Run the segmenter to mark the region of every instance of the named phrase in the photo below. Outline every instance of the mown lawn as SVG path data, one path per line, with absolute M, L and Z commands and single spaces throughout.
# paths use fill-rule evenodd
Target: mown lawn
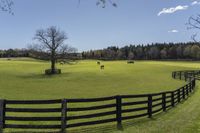
M 167 64 L 164 62 L 156 63 L 158 62 L 151 62 L 139 61 L 134 64 L 127 64 L 126 61 L 116 61 L 102 62 L 105 66 L 105 70 L 100 70 L 99 66 L 96 63 L 96 61 L 78 61 L 77 64 L 65 65 L 57 65 L 57 67 L 62 69 L 63 74 L 54 76 L 47 76 L 43 75 L 44 69 L 49 68 L 50 64 L 48 62 L 44 62 L 31 60 L 13 60 L 9 61 L 5 60 L 0 60 L 0 82 L 1 86 L 0 95 L 1 98 L 16 99 L 43 99 L 66 98 L 82 98 L 95 97 L 110 96 L 120 94 L 132 94 L 147 93 L 164 91 L 168 90 L 172 90 L 184 84 L 184 82 L 172 79 L 171 76 L 171 72 L 175 70 L 188 69 L 182 66 L 175 66 L 171 63 Z
M 0 97 L 7 99 L 48 99 L 71 98 L 88 98 L 109 96 L 123 94 L 139 94 L 160 92 L 170 90 L 175 90 L 186 83 L 183 81 L 175 80 L 171 78 L 171 72 L 177 70 L 181 70 L 198 69 L 200 66 L 200 62 L 179 62 L 145 61 L 136 61 L 135 64 L 127 64 L 126 61 L 102 61 L 101 63 L 105 65 L 105 69 L 101 70 L 94 60 L 77 61 L 76 63 L 61 65 L 57 64 L 57 67 L 62 69 L 63 74 L 54 76 L 44 76 L 44 69 L 48 68 L 51 65 L 47 62 L 26 58 L 21 59 L 13 59 L 9 60 L 5 59 L 0 59 Z M 197 87 L 195 93 L 186 101 L 174 108 L 164 113 L 159 114 L 150 119 L 145 118 L 123 122 L 123 130 L 116 130 L 115 123 L 87 128 L 80 128 L 69 130 L 71 132 L 131 132 L 129 133 L 136 132 L 200 132 L 199 128 L 200 126 L 200 92 Z

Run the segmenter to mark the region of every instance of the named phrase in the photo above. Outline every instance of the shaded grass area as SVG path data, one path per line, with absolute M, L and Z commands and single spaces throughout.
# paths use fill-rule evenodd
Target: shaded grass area
M 79 61 L 78 63 L 62 65 L 57 64 L 58 67 L 62 69 L 63 74 L 59 75 L 49 76 L 44 75 L 42 71 L 50 66 L 48 62 L 26 60 L 21 59 L 9 60 L 0 60 L 0 97 L 8 99 L 47 99 L 70 98 L 85 98 L 102 97 L 123 94 L 136 94 L 153 93 L 177 89 L 186 83 L 183 81 L 175 80 L 171 78 L 171 72 L 177 70 L 198 69 L 199 62 L 169 62 L 147 61 L 136 61 L 135 64 L 127 64 L 126 61 L 116 61 L 100 62 L 105 65 L 105 69 L 101 70 L 94 60 Z M 170 110 L 166 113 L 162 113 L 155 116 L 151 119 L 146 118 L 131 120 L 123 122 L 123 129 L 117 131 L 115 123 L 94 126 L 92 127 L 85 127 L 69 129 L 69 132 L 137 132 L 189 132 L 198 131 L 199 121 L 200 121 L 198 104 L 200 92 L 199 92 L 197 87 L 197 92 L 184 103 Z M 11 113 L 7 115 L 22 116 L 34 116 L 32 115 L 23 113 L 15 114 Z M 88 106 L 92 106 L 92 104 L 72 104 L 71 107 Z M 29 122 L 29 124 L 48 124 L 50 123 L 34 122 Z M 58 112 L 57 114 L 46 114 L 46 116 L 61 116 Z M 69 115 L 76 115 L 87 114 L 83 112 L 79 112 Z M 34 114 L 36 116 L 45 116 L 40 114 Z M 49 122 L 52 123 L 60 124 L 59 122 Z M 9 132 L 16 130 L 5 130 Z M 110 118 L 108 115 L 103 118 Z M 42 106 L 34 106 L 36 108 Z M 97 113 L 97 111 L 93 111 L 93 113 Z M 187 126 L 182 127 L 183 124 Z M 104 102 L 99 104 L 105 104 Z M 103 111 L 109 111 L 108 109 Z M 17 122 L 20 124 L 23 122 Z M 96 118 L 92 120 L 97 120 Z

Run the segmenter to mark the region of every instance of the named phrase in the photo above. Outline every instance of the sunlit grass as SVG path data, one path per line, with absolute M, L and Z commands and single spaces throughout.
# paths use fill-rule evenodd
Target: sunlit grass
M 79 61 L 70 65 L 68 64 L 63 65 L 57 64 L 57 67 L 62 69 L 62 74 L 60 75 L 48 76 L 44 75 L 44 69 L 48 69 L 50 65 L 49 62 L 40 61 L 28 58 L 22 58 L 18 59 L 13 59 L 9 60 L 5 59 L 0 59 L 0 97 L 7 99 L 48 99 L 71 98 L 91 98 L 127 94 L 139 94 L 160 92 L 170 90 L 174 90 L 184 85 L 184 81 L 175 80 L 171 78 L 171 72 L 175 70 L 179 70 L 198 69 L 200 65 L 198 62 L 177 62 L 169 61 L 165 62 L 159 61 L 136 61 L 135 64 L 127 64 L 126 61 L 102 61 L 101 63 L 105 65 L 105 69 L 101 71 L 100 67 L 95 60 L 91 60 Z M 169 111 L 156 116 L 151 119 L 144 118 L 142 119 L 124 122 L 124 132 L 187 132 L 198 131 L 200 120 L 200 109 L 198 106 L 199 96 L 200 94 L 197 88 L 197 91 L 189 100 Z M 117 130 L 116 129 L 115 124 L 109 124 L 108 126 L 104 125 L 93 128 L 86 129 L 84 128 L 76 128 L 69 131 L 74 132 L 79 132 L 85 130 L 88 132 L 107 132 L 103 129 L 109 128 L 108 132 L 122 132 Z M 72 105 L 74 108 L 80 105 Z

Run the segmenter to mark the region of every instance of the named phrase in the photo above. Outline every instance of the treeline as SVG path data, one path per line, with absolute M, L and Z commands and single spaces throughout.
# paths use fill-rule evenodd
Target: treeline
M 37 59 L 46 60 L 50 60 L 51 54 L 48 52 L 41 51 L 37 51 L 30 49 L 29 52 L 29 57 Z M 57 62 L 59 60 L 63 60 L 68 59 L 77 60 L 82 59 L 82 54 L 80 53 L 63 53 L 61 54 L 56 54 L 56 58 Z
M 85 51 L 81 53 L 72 53 L 58 56 L 58 58 L 73 59 L 90 59 L 111 60 L 130 60 L 134 59 L 141 60 L 151 60 L 170 59 L 199 60 L 200 58 L 200 43 L 189 42 L 187 43 L 158 43 L 143 45 L 132 45 L 121 47 L 121 48 L 114 46 L 109 47 L 104 49 L 96 50 Z M 49 60 L 50 53 L 41 52 L 28 49 L 9 49 L 7 50 L 0 50 L 0 58 L 19 57 L 30 57 L 39 59 L 48 60 Z
M 92 50 L 84 52 L 82 52 L 82 58 L 85 59 L 93 59 L 112 60 L 125 60 L 129 59 L 130 60 L 134 59 L 143 60 L 150 60 L 169 59 L 189 59 L 196 60 L 200 59 L 200 43 L 189 42 L 187 43 L 158 43 L 143 45 L 132 45 L 126 46 L 119 48 L 115 46 L 114 46 L 99 50 Z
M 20 57 L 29 57 L 42 60 L 49 60 L 50 58 L 50 53 L 41 51 L 38 51 L 30 49 L 9 49 L 7 50 L 0 50 L 0 58 L 5 58 Z M 81 59 L 82 57 L 81 58 L 82 54 L 80 53 L 67 53 L 63 54 L 57 55 L 58 59 L 71 59 L 75 60 L 77 59 Z
M 4 58 L 15 57 L 29 57 L 29 50 L 25 49 L 10 49 L 6 50 L 0 50 L 0 58 Z

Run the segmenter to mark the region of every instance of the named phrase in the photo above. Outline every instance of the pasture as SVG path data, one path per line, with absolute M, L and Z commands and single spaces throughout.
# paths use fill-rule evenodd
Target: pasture
M 178 62 L 146 61 L 137 61 L 133 64 L 129 64 L 125 61 L 100 61 L 105 67 L 102 71 L 96 60 L 91 60 L 79 61 L 68 64 L 60 65 L 58 62 L 57 67 L 62 69 L 62 75 L 47 76 L 43 74 L 45 69 L 49 68 L 49 62 L 41 61 L 28 58 L 18 58 L 9 60 L 5 59 L 0 59 L 0 97 L 7 99 L 17 99 L 21 100 L 26 99 L 48 99 L 71 98 L 88 98 L 101 97 L 125 94 L 139 94 L 160 92 L 170 90 L 174 90 L 184 85 L 185 81 L 174 80 L 171 76 L 171 71 L 197 69 L 200 67 L 200 62 Z M 115 124 L 99 125 L 89 128 L 81 128 L 68 130 L 72 132 L 126 132 L 192 132 L 199 132 L 200 114 L 200 106 L 199 108 L 200 92 L 197 85 L 196 92 L 186 101 L 182 104 L 170 110 L 166 113 L 159 114 L 151 119 L 145 118 L 137 120 L 132 120 L 125 122 L 123 131 L 116 131 Z

